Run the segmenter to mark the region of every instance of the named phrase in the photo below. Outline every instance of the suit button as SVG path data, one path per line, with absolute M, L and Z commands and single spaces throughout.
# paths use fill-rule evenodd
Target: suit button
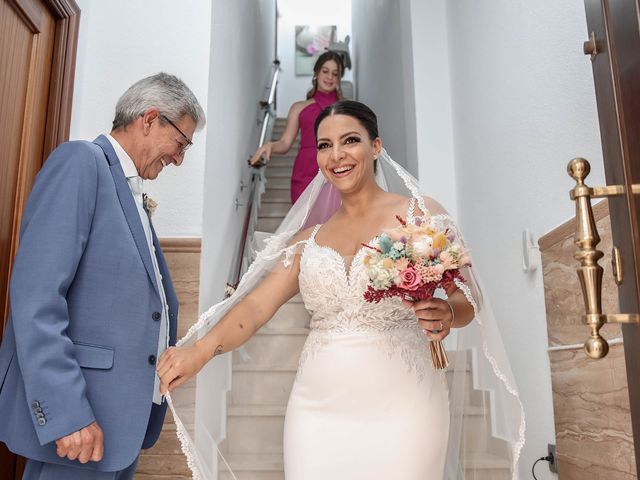
M 159 321 L 161 319 L 161 315 L 160 312 L 153 312 L 152 317 L 153 320 L 155 321 Z
M 46 424 L 46 420 L 44 418 L 40 418 L 38 419 L 38 423 L 40 426 L 44 426 Z
M 40 407 L 40 403 L 38 401 L 34 401 L 31 406 L 32 406 L 33 409 L 39 408 Z
M 154 355 L 149 355 L 148 360 L 149 364 L 154 365 L 155 365 L 156 361 L 156 356 Z
M 43 413 L 43 409 L 41 407 L 37 407 L 33 410 L 37 413 L 35 414 L 41 414 Z

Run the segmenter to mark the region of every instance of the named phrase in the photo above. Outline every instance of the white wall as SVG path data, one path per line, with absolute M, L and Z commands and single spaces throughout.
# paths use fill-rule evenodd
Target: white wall
M 455 169 L 451 106 L 449 51 L 447 37 L 446 0 L 411 0 L 410 10 L 411 36 L 410 40 L 413 68 L 414 119 L 415 123 L 418 172 L 421 187 L 426 194 L 439 200 L 453 216 L 457 217 L 457 203 L 455 183 Z
M 78 0 L 81 14 L 70 138 L 92 140 L 100 134 L 110 132 L 117 100 L 131 84 L 144 77 L 162 71 L 177 75 L 191 88 L 206 111 L 208 94 L 211 9 L 210 2 L 203 0 L 192 1 L 188 4 L 177 0 L 158 0 L 152 4 L 142 0 L 112 0 L 105 2 Z M 200 236 L 202 231 L 202 202 L 206 129 L 195 134 L 194 143 L 180 168 L 168 167 L 155 182 L 145 182 L 145 190 L 160 204 L 154 215 L 154 225 L 159 236 Z
M 272 62 L 275 33 L 275 0 L 212 0 L 212 13 L 209 101 L 207 111 L 209 126 L 206 139 L 207 161 L 204 171 L 204 206 L 200 288 L 200 310 L 204 311 L 221 300 L 237 249 L 245 212 L 243 208 L 235 209 L 234 201 L 237 196 L 243 202 L 248 190 L 241 194 L 239 190 L 241 178 L 248 182 L 250 170 L 246 161 L 257 147 L 259 133 L 256 121 L 259 112 L 258 103 L 262 98 Z M 219 383 L 210 386 L 213 393 L 203 392 L 206 397 L 201 403 L 203 415 L 208 416 L 210 421 L 219 423 L 217 441 L 224 438 L 225 398 L 224 392 L 230 387 L 231 357 L 228 353 L 210 364 L 217 372 L 214 376 Z
M 590 60 L 581 53 L 587 34 L 583 0 L 554 1 L 500 0 L 482 3 L 471 0 L 446 1 L 449 50 L 454 148 L 459 218 L 473 252 L 475 263 L 484 278 L 487 296 L 491 299 L 522 396 L 528 420 L 527 442 L 521 461 L 521 478 L 529 478 L 532 461 L 546 454 L 547 443 L 555 443 L 543 286 L 541 272 L 530 275 L 522 273 L 521 232 L 528 227 L 538 237 L 575 214 L 567 193 L 573 183 L 566 173 L 566 165 L 571 158 L 581 156 L 590 159 L 594 168 L 590 178 L 591 185 L 604 182 L 598 122 Z M 538 479 L 553 478 L 545 464 L 537 468 Z
M 409 0 L 382 0 L 374 2 L 367 0 L 353 0 L 352 7 L 354 51 L 358 60 L 355 66 L 356 89 L 358 93 L 358 100 L 368 105 L 378 116 L 379 132 L 385 147 L 392 158 L 405 167 L 414 175 L 418 176 L 414 86 L 411 40 L 410 5 Z
M 456 202 L 449 81 L 448 48 L 446 38 L 446 10 L 443 0 L 383 0 L 377 1 L 353 0 L 353 25 L 355 49 L 358 59 L 355 69 L 358 99 L 371 107 L 378 116 L 381 138 L 390 155 L 419 179 L 423 191 L 443 204 L 451 214 L 456 215 Z
M 277 116 L 286 117 L 290 107 L 294 102 L 304 100 L 307 92 L 311 87 L 311 76 L 296 76 L 294 59 L 295 49 L 295 25 L 310 25 L 314 26 L 327 25 L 336 25 L 338 41 L 343 41 L 346 35 L 351 35 L 351 2 L 344 0 L 327 0 L 323 1 L 320 9 L 316 0 L 278 0 L 278 7 L 279 14 L 278 23 L 278 56 L 281 61 L 281 73 L 277 93 Z M 352 70 L 346 70 L 343 80 L 352 80 Z M 352 65 L 355 63 L 355 56 L 351 48 Z M 353 47 L 353 38 L 350 45 Z

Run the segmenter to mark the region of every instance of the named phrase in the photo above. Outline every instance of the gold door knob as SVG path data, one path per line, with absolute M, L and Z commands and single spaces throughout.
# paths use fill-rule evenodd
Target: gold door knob
M 623 186 L 588 187 L 584 182 L 590 171 L 590 165 L 588 161 L 582 158 L 575 158 L 569 162 L 567 169 L 570 176 L 576 181 L 576 185 L 570 192 L 570 198 L 576 202 L 576 227 L 575 240 L 578 250 L 574 256 L 581 264 L 577 271 L 581 286 L 585 305 L 585 313 L 583 320 L 590 330 L 590 335 L 585 344 L 585 352 L 592 358 L 602 358 L 607 355 L 609 348 L 607 341 L 598 333 L 605 323 L 640 323 L 640 314 L 614 314 L 606 315 L 602 313 L 601 298 L 603 269 L 598 262 L 605 255 L 595 247 L 600 241 L 591 206 L 591 198 L 596 198 L 622 195 L 625 191 Z M 619 255 L 613 260 L 617 262 L 615 272 L 621 278 L 621 262 Z M 634 184 L 631 189 L 634 194 L 640 192 L 640 186 Z

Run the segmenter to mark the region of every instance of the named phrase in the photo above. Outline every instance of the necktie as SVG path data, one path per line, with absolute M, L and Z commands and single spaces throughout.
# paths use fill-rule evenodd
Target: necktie
M 126 178 L 134 195 L 137 198 L 142 196 L 143 186 L 143 181 L 141 177 L 137 176 L 133 177 Z

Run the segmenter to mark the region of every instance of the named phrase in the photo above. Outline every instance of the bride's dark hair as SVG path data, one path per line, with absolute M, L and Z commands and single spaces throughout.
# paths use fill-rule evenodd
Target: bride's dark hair
M 355 118 L 367 131 L 371 141 L 375 140 L 379 136 L 377 118 L 376 114 L 366 105 L 360 102 L 349 100 L 341 100 L 327 107 L 320 113 L 315 122 L 314 129 L 314 133 L 317 139 L 317 134 L 320 123 L 329 116 L 336 115 L 346 115 Z
M 326 118 L 333 115 L 346 115 L 356 119 L 366 130 L 371 141 L 379 137 L 378 130 L 377 116 L 368 106 L 360 102 L 349 100 L 341 100 L 327 107 L 320 113 L 315 122 L 314 127 L 314 132 L 316 139 L 320 123 Z M 377 158 L 374 162 L 374 172 L 377 172 Z

